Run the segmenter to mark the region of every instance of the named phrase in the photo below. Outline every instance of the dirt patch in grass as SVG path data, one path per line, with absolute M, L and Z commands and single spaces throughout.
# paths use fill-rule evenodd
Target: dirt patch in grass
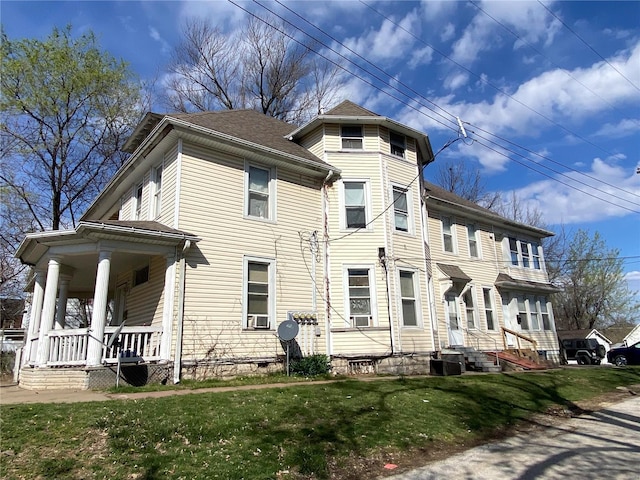
M 331 480 L 359 480 L 365 478 L 378 478 L 394 475 L 424 466 L 432 462 L 439 461 L 474 447 L 522 433 L 531 433 L 562 424 L 572 418 L 583 414 L 598 411 L 636 395 L 640 394 L 640 384 L 627 387 L 620 387 L 614 391 L 585 400 L 577 401 L 565 406 L 554 405 L 548 408 L 544 413 L 536 414 L 529 419 L 507 427 L 503 427 L 487 433 L 480 438 L 447 442 L 434 442 L 427 447 L 398 450 L 384 450 L 373 452 L 367 456 L 359 456 L 352 454 L 346 457 L 328 459 Z M 314 476 L 296 476 L 301 480 L 313 480 Z M 396 465 L 396 468 L 385 468 L 385 465 Z

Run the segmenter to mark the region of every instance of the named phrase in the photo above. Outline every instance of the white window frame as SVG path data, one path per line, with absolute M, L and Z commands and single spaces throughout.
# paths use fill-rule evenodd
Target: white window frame
M 486 286 L 482 286 L 484 310 L 486 326 L 488 331 L 497 331 L 497 319 L 494 298 L 494 291 L 492 287 Z M 489 324 L 489 320 L 488 313 L 491 313 L 492 327 L 490 328 Z
M 164 172 L 164 164 L 162 163 L 153 168 L 153 180 L 154 188 L 153 201 L 153 205 L 154 219 L 159 218 L 161 213 L 162 186 L 162 176 Z
M 244 255 L 243 260 L 242 311 L 242 326 L 243 330 L 271 331 L 275 329 L 276 295 L 276 262 L 275 258 Z M 268 265 L 268 328 L 257 328 L 249 324 L 248 313 L 248 299 L 249 291 L 248 287 L 249 273 L 249 263 L 256 263 Z
M 531 268 L 538 270 L 542 270 L 542 262 L 541 247 L 539 243 L 535 242 L 530 242 L 530 249 L 532 257 L 531 260 Z
M 541 318 L 541 329 L 544 331 L 555 331 L 553 313 L 551 304 L 546 296 L 537 296 L 536 299 L 538 303 L 538 310 L 540 314 Z M 546 321 L 544 320 L 546 315 Z
M 541 326 L 541 322 L 540 307 L 535 296 L 527 296 L 527 307 L 529 312 L 530 326 L 530 331 L 538 331 L 542 330 Z
M 466 329 L 471 330 L 478 330 L 479 328 L 478 317 L 479 319 L 478 310 L 478 304 L 475 289 L 473 285 L 470 285 L 464 292 L 462 296 L 462 300 L 465 305 Z M 468 294 L 472 304 L 470 309 L 467 300 L 467 296 Z M 471 314 L 471 320 L 469 317 Z
M 359 151 L 364 149 L 364 126 L 355 124 L 346 124 L 344 125 L 340 125 L 340 134 L 341 150 L 355 150 Z M 360 128 L 360 135 L 345 135 L 344 130 L 351 128 Z M 356 141 L 354 142 L 360 141 L 360 147 L 349 146 L 345 146 L 345 139 L 348 143 Z
M 517 317 L 520 317 L 520 322 L 518 322 L 521 330 L 526 331 L 531 331 L 531 323 L 529 315 L 529 310 L 527 305 L 528 301 L 527 297 L 523 294 L 519 294 L 514 296 L 515 301 L 516 303 Z M 522 299 L 523 309 L 520 308 L 520 301 Z
M 369 231 L 373 231 L 372 216 L 372 208 L 371 195 L 370 180 L 363 178 L 348 178 L 342 180 L 339 185 L 340 215 L 340 225 L 342 231 L 352 231 L 356 230 Z M 349 184 L 350 183 L 364 183 L 365 213 L 365 227 L 348 227 L 347 225 L 345 184 Z
M 481 243 L 479 239 L 480 238 L 479 231 L 476 224 L 472 223 L 467 223 L 467 234 L 469 254 L 470 258 L 481 258 Z M 472 240 L 475 246 L 476 252 L 475 256 L 472 252 Z M 472 239 L 471 232 L 473 232 L 473 237 Z
M 375 265 L 367 264 L 348 264 L 343 266 L 343 287 L 345 315 L 345 326 L 348 328 L 368 328 L 378 326 L 377 303 L 376 296 L 377 298 L 375 279 Z M 368 274 L 370 307 L 370 317 L 368 327 L 356 327 L 351 315 L 349 283 L 349 270 L 367 270 Z
M 135 220 L 141 220 L 142 214 L 142 208 L 144 193 L 144 182 L 140 182 L 135 184 L 133 191 L 134 206 L 133 215 Z M 138 196 L 138 192 L 140 193 Z
M 457 294 L 450 291 L 444 295 L 444 300 L 445 312 L 448 329 L 452 329 L 451 324 L 452 317 L 451 316 L 451 310 L 450 306 L 453 305 L 455 306 L 456 323 L 457 327 L 455 330 L 461 331 L 463 328 L 462 324 L 463 320 L 461 315 L 460 306 L 460 298 Z
M 417 270 L 404 268 L 399 268 L 397 274 L 398 296 L 400 300 L 399 316 L 400 316 L 402 328 L 422 328 L 423 324 L 420 297 L 419 272 Z M 404 317 L 404 301 L 406 300 L 413 301 L 414 304 L 416 325 L 406 325 Z M 405 297 L 403 296 L 401 279 L 402 273 L 411 274 L 413 286 L 413 297 Z
M 505 248 L 508 248 L 510 265 L 509 266 L 535 270 L 542 270 L 542 261 L 541 248 L 539 243 L 531 241 L 521 240 L 514 236 L 506 236 L 506 241 Z
M 390 201 L 393 205 L 393 218 L 394 232 L 404 234 L 414 235 L 415 234 L 413 218 L 412 211 L 413 213 L 412 194 L 411 188 L 395 183 L 391 183 L 391 194 Z M 398 228 L 396 224 L 396 209 L 395 194 L 396 190 L 402 190 L 405 196 L 407 209 L 406 215 L 407 219 L 407 231 Z
M 442 244 L 443 252 L 448 253 L 456 254 L 457 252 L 456 244 L 457 244 L 455 232 L 455 221 L 453 217 L 444 215 L 439 218 L 441 218 L 441 232 Z M 445 218 L 449 225 L 452 249 L 451 251 L 446 249 L 445 232 Z
M 252 162 L 245 161 L 244 170 L 244 196 L 243 215 L 245 219 L 249 219 L 275 223 L 277 219 L 277 213 L 276 208 L 277 202 L 276 198 L 277 192 L 277 171 L 276 167 L 272 167 Z M 268 196 L 267 207 L 268 209 L 267 216 L 263 217 L 249 214 L 250 198 L 250 172 L 251 168 L 262 170 L 268 172 L 269 176 L 268 183 Z
M 397 132 L 389 130 L 389 134 L 390 154 L 393 156 L 401 158 L 405 158 L 406 154 L 406 146 L 407 142 L 406 140 L 406 136 Z M 394 152 L 394 147 L 399 150 L 399 153 Z M 394 140 L 393 136 L 400 137 Z

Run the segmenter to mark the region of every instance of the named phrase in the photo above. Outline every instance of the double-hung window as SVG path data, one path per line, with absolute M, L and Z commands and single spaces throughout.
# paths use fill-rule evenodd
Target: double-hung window
M 487 325 L 487 330 L 495 330 L 495 323 L 493 303 L 493 293 L 491 288 L 483 288 L 483 294 L 485 314 Z
M 351 327 L 367 327 L 372 326 L 373 314 L 370 268 L 350 268 L 347 270 L 348 284 L 349 314 L 350 323 Z
M 393 186 L 393 193 L 394 219 L 395 231 L 409 232 L 409 214 L 407 190 L 401 187 Z
M 406 142 L 406 136 L 390 131 L 390 150 L 391 154 L 400 157 L 405 158 Z
M 246 209 L 245 214 L 249 217 L 274 220 L 274 207 L 273 178 L 271 169 L 258 167 L 253 165 L 247 165 L 246 170 Z
M 153 173 L 154 179 L 154 201 L 153 199 L 154 207 L 154 218 L 159 218 L 161 211 L 161 203 L 162 181 L 162 177 L 163 167 L 164 166 L 160 165 L 155 168 Z
M 135 201 L 135 215 L 134 220 L 140 220 L 142 216 L 142 211 L 143 189 L 143 183 L 139 183 L 134 189 Z
M 476 228 L 474 224 L 468 224 L 467 227 L 469 250 L 470 257 L 477 258 L 479 257 L 478 236 Z
M 245 257 L 244 274 L 245 281 L 244 290 L 244 328 L 251 329 L 271 329 L 273 324 L 274 296 L 275 283 L 273 279 L 275 264 L 274 260 L 249 257 Z
M 519 258 L 518 241 L 514 238 L 509 238 L 509 244 L 510 252 L 511 264 L 515 266 L 519 266 Z
M 541 253 L 539 244 L 535 242 L 530 242 L 523 240 L 519 240 L 509 236 L 508 241 L 510 256 L 510 260 L 512 265 L 526 268 L 541 269 Z
M 363 150 L 363 130 L 362 125 L 341 125 L 341 143 L 342 149 L 357 150 Z
M 452 222 L 450 217 L 441 217 L 442 224 L 443 242 L 444 251 L 454 253 L 454 244 L 453 233 Z
M 550 313 L 547 304 L 547 298 L 543 296 L 538 297 L 540 307 L 540 313 L 542 320 L 542 328 L 545 330 L 552 330 L 552 325 Z
M 465 305 L 467 320 L 467 329 L 473 329 L 477 328 L 476 311 L 473 292 L 471 287 L 465 291 L 463 298 Z
M 345 222 L 344 226 L 348 229 L 361 228 L 366 228 L 367 224 L 367 206 L 366 202 L 367 194 L 367 186 L 365 181 L 346 181 L 343 183 L 344 191 L 345 217 Z
M 526 242 L 520 242 L 521 251 L 522 257 L 522 265 L 525 269 L 530 267 L 530 257 L 529 244 Z
M 532 265 L 534 269 L 541 269 L 540 254 L 539 246 L 537 243 L 533 242 L 531 243 L 532 261 Z
M 540 330 L 540 318 L 537 301 L 535 297 L 529 297 L 528 299 L 530 316 L 531 320 L 531 330 Z
M 418 314 L 415 283 L 415 274 L 411 271 L 400 270 L 399 274 L 400 284 L 400 290 L 402 305 L 402 321 L 404 326 L 411 327 L 418 326 Z
M 517 296 L 518 315 L 520 326 L 522 330 L 530 330 L 529 323 L 529 319 L 527 310 L 526 305 L 526 299 L 522 296 Z

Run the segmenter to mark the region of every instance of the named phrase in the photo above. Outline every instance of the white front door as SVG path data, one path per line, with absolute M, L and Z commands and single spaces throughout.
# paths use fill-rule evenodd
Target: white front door
M 511 320 L 516 318 L 511 314 L 510 303 L 509 298 L 503 298 L 503 317 L 505 328 L 511 330 L 516 331 L 518 326 L 516 322 Z M 515 347 L 516 343 L 514 335 L 510 333 L 506 333 L 506 339 L 508 347 Z
M 464 346 L 463 333 L 461 327 L 461 321 L 457 298 L 454 294 L 447 294 L 445 297 L 447 316 L 448 335 L 449 345 L 452 346 Z

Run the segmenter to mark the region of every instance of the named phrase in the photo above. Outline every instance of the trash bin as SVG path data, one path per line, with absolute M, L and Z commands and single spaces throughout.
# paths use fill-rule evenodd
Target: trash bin
M 441 358 L 446 362 L 456 363 L 460 365 L 460 370 L 462 374 L 466 371 L 465 364 L 464 353 L 453 350 L 442 351 Z
M 433 375 L 445 376 L 454 375 L 461 375 L 462 371 L 462 365 L 460 362 L 450 361 L 442 359 L 430 359 L 430 373 Z

